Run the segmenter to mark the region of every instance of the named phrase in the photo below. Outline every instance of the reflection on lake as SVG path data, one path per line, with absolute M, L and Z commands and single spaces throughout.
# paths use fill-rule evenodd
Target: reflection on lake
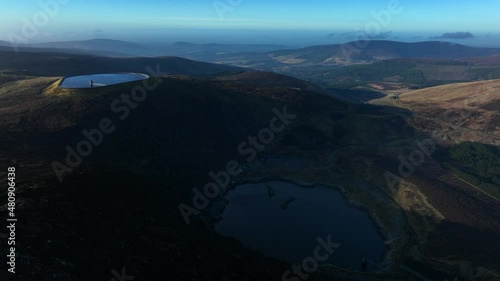
M 240 241 L 247 247 L 257 250 L 269 256 L 288 261 L 297 263 L 301 262 L 304 258 L 312 256 L 314 250 L 318 244 L 317 237 L 325 239 L 330 235 L 332 242 L 341 244 L 325 263 L 331 263 L 344 267 L 360 268 L 362 258 L 375 263 L 379 262 L 385 250 L 383 241 L 369 217 L 367 212 L 348 205 L 339 191 L 334 189 L 320 186 L 305 188 L 292 183 L 281 181 L 273 181 L 268 183 L 248 184 L 241 185 L 229 191 L 226 198 L 230 201 L 223 213 L 222 220 L 215 224 L 215 230 L 222 235 L 231 236 Z

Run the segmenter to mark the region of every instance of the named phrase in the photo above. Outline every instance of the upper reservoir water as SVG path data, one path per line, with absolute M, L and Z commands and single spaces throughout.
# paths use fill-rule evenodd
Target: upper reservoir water
M 305 258 L 313 256 L 315 248 L 319 245 L 317 239 L 321 238 L 326 241 L 328 236 L 331 236 L 331 242 L 340 244 L 326 262 L 340 266 L 360 269 L 361 259 L 367 259 L 369 269 L 373 267 L 380 262 L 385 250 L 383 239 L 370 219 L 367 212 L 347 204 L 339 191 L 331 188 L 320 186 L 309 188 L 301 187 L 292 183 L 281 181 L 274 181 L 266 183 L 243 184 L 228 192 L 226 196 L 229 202 L 224 211 L 222 219 L 215 224 L 215 230 L 222 235 L 231 236 L 243 243 L 246 247 L 257 250 L 271 257 L 295 263 L 301 263 Z
M 89 75 L 73 76 L 65 78 L 59 86 L 59 87 L 64 88 L 90 88 L 91 86 L 90 81 L 93 81 L 93 87 L 99 87 L 117 84 L 135 81 L 145 80 L 150 77 L 148 75 L 137 73 L 118 73 L 114 74 L 95 74 Z

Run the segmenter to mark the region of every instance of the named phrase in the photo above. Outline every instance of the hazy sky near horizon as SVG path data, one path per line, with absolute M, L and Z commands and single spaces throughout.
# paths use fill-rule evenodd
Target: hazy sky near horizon
M 487 36 L 500 36 L 500 18 L 497 13 L 500 9 L 500 0 L 445 0 L 441 1 L 429 0 L 361 0 L 353 1 L 319 0 L 312 1 L 296 0 L 167 0 L 158 1 L 148 0 L 137 1 L 127 0 L 42 0 L 38 1 L 24 0 L 3 0 L 0 5 L 0 40 L 11 41 L 13 37 L 31 42 L 104 38 L 130 40 L 136 37 L 148 41 L 180 41 L 201 36 L 210 42 L 216 42 L 221 35 L 236 41 L 235 31 L 241 31 L 240 38 L 246 42 L 252 39 L 243 37 L 250 31 L 270 34 L 274 31 L 297 30 L 299 34 L 306 34 L 310 31 L 318 32 L 318 38 L 346 41 L 354 39 L 365 30 L 376 39 L 396 39 L 404 35 L 407 40 L 411 38 L 418 39 L 438 38 L 445 33 L 449 33 L 449 38 L 443 39 L 471 41 L 475 38 L 487 42 Z M 212 40 L 203 30 L 209 30 L 214 37 Z M 44 6 L 40 3 L 52 3 Z

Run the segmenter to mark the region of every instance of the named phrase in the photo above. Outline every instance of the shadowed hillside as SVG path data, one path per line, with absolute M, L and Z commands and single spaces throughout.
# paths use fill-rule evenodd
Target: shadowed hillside
M 18 251 L 23 260 L 18 270 L 28 272 L 28 266 L 38 280 L 92 280 L 108 276 L 111 268 L 127 267 L 127 271 L 141 280 L 174 278 L 178 281 L 200 275 L 206 280 L 218 280 L 232 276 L 230 280 L 279 280 L 289 265 L 247 249 L 232 239 L 219 236 L 210 229 L 209 217 L 194 217 L 188 227 L 179 213 L 178 203 L 191 201 L 192 189 L 209 181 L 208 172 L 223 167 L 231 159 L 243 160 L 237 152 L 238 144 L 269 124 L 274 109 L 282 110 L 284 106 L 297 117 L 285 131 L 257 157 L 256 164 L 268 158 L 294 157 L 310 163 L 307 167 L 293 168 L 274 166 L 246 170 L 235 181 L 284 178 L 298 181 L 340 185 L 348 197 L 360 206 L 370 207 L 386 238 L 399 237 L 398 242 L 391 246 L 390 275 L 329 268 L 320 269 L 310 280 L 360 280 L 368 275 L 373 280 L 413 280 L 401 265 L 411 266 L 415 255 L 428 267 L 447 277 L 450 271 L 441 253 L 429 252 L 426 238 L 435 225 L 446 218 L 473 228 L 487 227 L 488 233 L 473 233 L 475 237 L 499 232 L 495 220 L 495 205 L 481 195 L 468 196 L 474 189 L 441 170 L 431 161 L 412 177 L 400 182 L 393 195 L 388 191 L 383 172 L 397 169 L 397 155 L 410 150 L 414 140 L 428 137 L 413 130 L 404 120 L 410 116 L 408 111 L 367 105 L 352 105 L 307 90 L 307 83 L 272 74 L 250 72 L 205 79 L 182 76 L 154 76 L 147 83 L 159 85 L 122 121 L 109 105 L 142 82 L 85 90 L 70 90 L 63 95 L 43 94 L 58 78 L 39 78 L 6 83 L 0 93 L 0 157 L 19 168 L 18 196 L 24 202 L 19 208 L 25 219 L 20 224 L 19 240 L 31 246 Z M 103 118 L 111 118 L 117 130 L 104 136 L 104 141 L 68 173 L 64 172 L 63 183 L 59 182 L 53 168 L 54 160 L 66 164 L 67 146 L 76 147 L 83 137 L 82 131 L 95 129 Z M 491 276 L 496 269 L 479 257 L 453 260 L 452 267 L 478 262 L 486 266 L 484 276 Z M 429 242 L 447 239 L 448 232 L 437 232 Z M 20 280 L 32 280 L 31 276 L 20 276 Z M 468 250 L 452 249 L 458 255 Z M 456 242 L 449 240 L 451 248 Z
M 161 74 L 184 75 L 210 75 L 223 73 L 240 71 L 241 69 L 236 67 L 192 61 L 192 60 L 174 57 L 150 58 L 113 58 L 57 53 L 34 53 L 6 51 L 0 51 L 0 69 L 18 73 L 22 75 L 41 76 L 66 76 L 95 73 L 126 72 L 147 72 L 146 68 L 149 67 L 156 71 L 159 67 Z

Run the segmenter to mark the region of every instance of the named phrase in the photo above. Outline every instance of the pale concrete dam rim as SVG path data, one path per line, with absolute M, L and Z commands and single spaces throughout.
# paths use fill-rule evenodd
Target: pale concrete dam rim
M 61 79 L 57 86 L 58 88 L 69 89 L 87 89 L 92 88 L 90 85 L 90 80 L 94 81 L 94 88 L 96 88 L 127 83 L 137 81 L 141 81 L 150 78 L 150 76 L 142 73 L 124 72 L 122 73 L 100 73 L 80 75 L 67 76 Z M 70 80 L 69 85 L 64 85 Z M 70 81 L 73 79 L 74 81 Z

